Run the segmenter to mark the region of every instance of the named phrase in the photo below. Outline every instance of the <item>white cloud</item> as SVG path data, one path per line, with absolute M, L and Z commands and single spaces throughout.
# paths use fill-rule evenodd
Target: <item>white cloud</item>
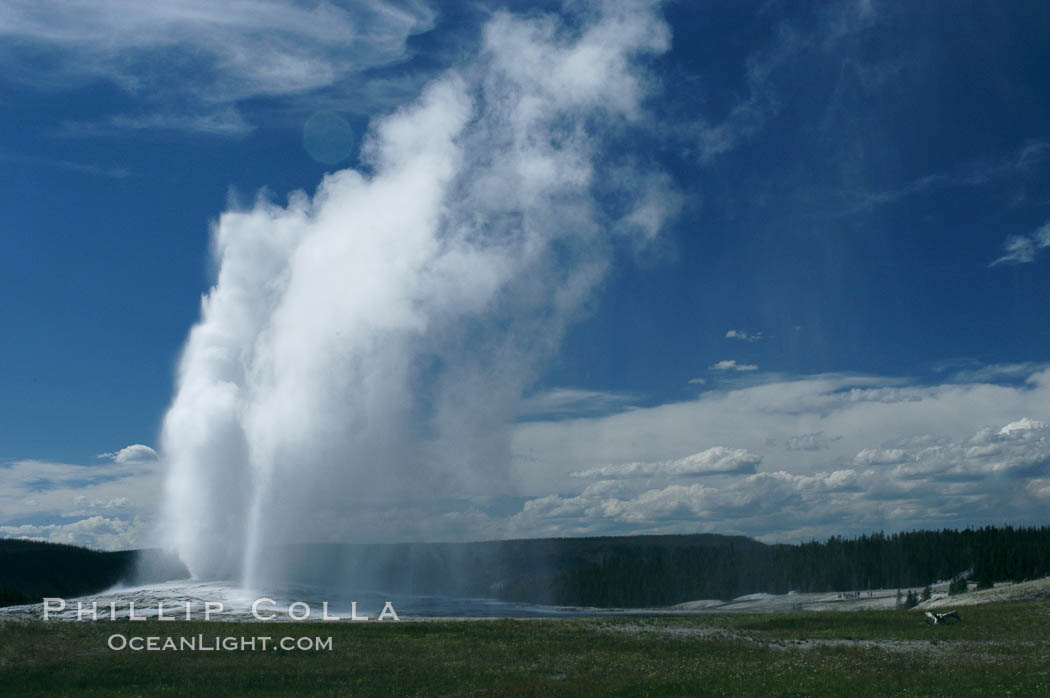
M 1006 425 L 1000 429 L 999 434 L 1005 436 L 1013 436 L 1029 432 L 1044 430 L 1047 428 L 1047 423 L 1036 420 L 1033 420 L 1027 417 L 1022 417 L 1021 419 Z
M 990 267 L 1005 264 L 1020 264 L 1033 262 L 1040 250 L 1050 246 L 1050 220 L 1029 235 L 1017 235 L 1009 237 L 1004 244 L 1004 254 L 990 263 Z
M 955 362 L 950 362 L 939 370 L 948 373 L 947 379 L 952 382 L 963 383 L 996 383 L 1008 381 L 1021 381 L 1050 367 L 1047 363 L 1029 362 L 983 365 L 971 360 L 964 360 Z
M 133 444 L 123 448 L 116 452 L 110 452 L 99 454 L 97 458 L 105 458 L 121 464 L 130 463 L 138 463 L 149 462 L 158 460 L 158 455 L 154 449 L 148 446 L 141 444 Z
M 761 462 L 762 457 L 745 449 L 735 449 L 717 446 L 677 459 L 654 462 L 638 462 L 614 465 L 608 465 L 572 473 L 575 478 L 630 478 L 660 476 L 672 477 L 729 474 L 754 473 Z
M 850 469 L 804 476 L 780 471 L 758 473 L 727 481 L 716 486 L 704 484 L 675 484 L 610 495 L 599 487 L 589 488 L 573 498 L 554 495 L 527 502 L 520 513 L 511 520 L 511 531 L 523 535 L 551 535 L 556 530 L 576 534 L 624 530 L 654 532 L 713 530 L 723 532 L 746 531 L 754 535 L 756 526 L 763 526 L 790 536 L 790 527 L 807 514 L 825 515 L 830 507 L 842 513 L 856 497 L 861 475 Z
M 832 443 L 841 439 L 841 437 L 828 437 L 822 432 L 813 432 L 815 433 L 802 434 L 789 437 L 786 443 L 786 449 L 793 451 L 816 451 L 828 449 Z
M 898 448 L 886 449 L 868 448 L 859 452 L 854 458 L 854 462 L 861 465 L 878 465 L 897 464 L 902 462 L 906 458 L 904 450 Z
M 1044 500 L 1050 503 L 1050 478 L 1030 479 L 1027 488 L 1030 494 L 1040 500 Z
M 70 464 L 35 460 L 22 460 L 0 463 L 0 534 L 44 539 L 108 549 L 151 543 L 145 536 L 159 506 L 164 466 L 151 447 L 136 443 L 115 453 L 99 454 L 110 462 L 87 465 Z
M 726 332 L 725 337 L 727 339 L 735 339 L 751 343 L 762 340 L 762 332 L 749 333 L 743 330 L 730 329 Z
M 910 449 L 866 449 L 853 460 L 857 466 L 803 473 L 778 470 L 717 479 L 710 484 L 683 484 L 672 481 L 652 488 L 652 481 L 623 479 L 630 469 L 600 468 L 579 474 L 610 479 L 595 481 L 576 496 L 549 495 L 528 501 L 510 523 L 512 533 L 519 535 L 552 535 L 556 527 L 561 535 L 616 531 L 680 532 L 702 530 L 743 533 L 773 540 L 798 540 L 801 536 L 942 525 L 962 526 L 997 521 L 1004 515 L 1017 520 L 1039 519 L 1050 479 L 1050 446 L 1045 433 L 1037 439 L 1004 443 L 999 450 L 975 449 L 964 441 L 930 448 L 919 443 Z
M 56 543 L 71 544 L 101 550 L 122 550 L 142 547 L 147 541 L 146 534 L 148 527 L 138 520 L 127 520 L 97 515 L 67 523 L 45 524 L 0 525 L 0 536 L 50 541 Z
M 1006 520 L 1032 523 L 1043 519 L 1050 484 L 1050 369 L 1031 374 L 1022 384 L 998 385 L 989 383 L 909 385 L 898 379 L 832 375 L 777 380 L 737 388 L 708 390 L 695 399 L 587 419 L 519 424 L 514 436 L 515 474 L 519 492 L 532 497 L 508 523 L 508 535 L 572 535 L 605 533 L 717 531 L 752 535 L 769 540 L 795 540 L 832 534 L 925 527 L 980 525 Z M 686 482 L 668 466 L 684 452 L 701 452 L 712 441 L 729 444 L 761 459 L 757 472 L 707 474 L 702 482 Z
M 116 497 L 107 501 L 97 500 L 90 500 L 84 495 L 78 495 L 74 497 L 74 503 L 79 507 L 85 507 L 93 509 L 122 509 L 128 507 L 130 500 L 126 497 Z
M 978 430 L 968 439 L 944 442 L 926 446 L 919 444 L 903 450 L 892 473 L 895 477 L 927 480 L 931 482 L 982 482 L 993 485 L 1025 480 L 1046 475 L 1050 470 L 1050 432 L 1045 423 L 1027 418 L 1023 418 L 1000 428 L 986 427 Z
M 57 4 L 14 0 L 4 3 L 0 25 L 0 51 L 6 58 L 6 76 L 42 87 L 60 87 L 97 80 L 111 80 L 142 101 L 144 112 L 113 117 L 108 125 L 117 128 L 175 128 L 212 133 L 237 134 L 251 128 L 237 110 L 237 103 L 253 98 L 298 95 L 333 86 L 354 73 L 404 59 L 406 37 L 430 27 L 436 14 L 420 2 L 390 2 L 371 0 L 340 6 L 328 2 L 304 4 L 283 0 L 182 0 L 178 2 L 127 2 L 123 0 L 71 0 Z
M 729 371 L 746 372 L 758 370 L 758 366 L 754 364 L 738 364 L 736 360 L 722 360 L 710 366 L 710 370 L 723 371 Z
M 547 390 L 522 400 L 518 412 L 521 417 L 552 416 L 565 416 L 591 414 L 622 408 L 634 398 L 630 395 L 612 392 L 561 388 Z

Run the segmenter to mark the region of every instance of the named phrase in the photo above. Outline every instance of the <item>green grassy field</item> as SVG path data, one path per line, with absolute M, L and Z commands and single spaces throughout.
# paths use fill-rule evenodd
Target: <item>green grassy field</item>
M 1050 603 L 988 605 L 963 609 L 961 624 L 927 626 L 918 612 L 895 611 L 557 620 L 440 621 L 389 623 L 294 623 L 144 622 L 52 623 L 8 621 L 0 624 L 0 693 L 16 695 L 81 694 L 105 696 L 174 694 L 223 695 L 249 692 L 276 695 L 746 695 L 751 696 L 836 695 L 849 696 L 922 695 L 965 696 L 1050 695 Z M 106 641 L 114 632 L 129 636 L 221 636 L 332 637 L 331 651 L 112 651 Z

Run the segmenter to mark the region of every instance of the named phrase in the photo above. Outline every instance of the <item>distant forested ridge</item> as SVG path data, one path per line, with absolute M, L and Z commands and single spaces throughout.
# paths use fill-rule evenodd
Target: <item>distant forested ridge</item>
M 345 580 L 361 588 L 499 598 L 504 600 L 576 606 L 619 607 L 663 606 L 698 599 L 730 599 L 750 593 L 822 592 L 840 590 L 916 587 L 962 575 L 979 582 L 1033 579 L 1050 575 L 1050 527 L 1020 528 L 1010 526 L 960 530 L 924 531 L 866 535 L 852 539 L 835 538 L 799 544 L 765 544 L 746 537 L 709 534 L 517 540 L 459 544 L 345 545 L 288 545 L 273 559 L 280 560 L 285 581 L 311 583 L 327 580 Z
M 103 552 L 75 546 L 19 539 L 0 539 L 0 606 L 40 602 L 43 597 L 71 597 L 94 593 L 121 583 L 144 583 L 189 577 L 185 567 L 171 556 L 155 550 Z
M 756 592 L 776 593 L 918 587 L 963 575 L 982 584 L 1039 578 L 1050 575 L 1050 528 L 1005 527 L 877 534 L 848 539 L 839 537 L 799 544 L 766 544 L 746 537 L 709 534 L 540 539 L 460 543 L 383 544 L 304 544 L 273 547 L 267 558 L 274 566 L 260 570 L 264 577 L 280 583 L 301 583 L 422 594 L 443 594 L 573 606 L 618 607 L 664 606 L 696 599 L 729 599 Z M 96 592 L 121 581 L 146 583 L 189 576 L 182 565 L 157 551 L 99 552 L 68 546 L 0 538 L 0 604 L 38 602 L 44 596 L 73 596 Z M 136 576 L 135 560 L 142 555 L 153 557 L 150 577 Z

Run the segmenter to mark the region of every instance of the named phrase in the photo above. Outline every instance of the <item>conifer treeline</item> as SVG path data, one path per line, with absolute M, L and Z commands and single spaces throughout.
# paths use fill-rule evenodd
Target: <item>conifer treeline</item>
M 0 606 L 40 602 L 43 597 L 70 597 L 94 593 L 121 582 L 139 582 L 144 583 L 188 576 L 185 567 L 170 555 L 154 550 L 102 552 L 76 546 L 38 541 L 0 538 Z M 144 566 L 136 564 L 145 560 L 148 564 Z
M 574 605 L 615 606 L 660 606 L 698 599 L 729 599 L 755 592 L 782 594 L 789 591 L 810 592 L 918 587 L 963 575 L 982 584 L 1003 581 L 1021 581 L 1050 575 L 1050 528 L 988 527 L 978 529 L 927 531 L 865 535 L 850 540 L 838 537 L 794 545 L 765 545 L 752 540 L 734 538 L 724 545 L 644 545 L 645 538 L 624 539 L 623 545 L 612 543 L 594 559 L 575 565 L 562 560 L 561 570 L 548 575 L 525 576 L 503 586 L 499 589 L 501 598 Z

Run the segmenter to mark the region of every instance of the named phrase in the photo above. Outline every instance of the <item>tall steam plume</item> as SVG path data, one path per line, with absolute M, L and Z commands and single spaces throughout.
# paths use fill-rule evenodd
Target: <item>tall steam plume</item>
M 412 522 L 384 520 L 383 506 L 506 491 L 509 437 L 519 398 L 605 273 L 614 249 L 635 247 L 655 237 L 676 199 L 663 174 L 641 168 L 629 149 L 646 123 L 643 105 L 649 88 L 639 61 L 668 49 L 669 32 L 650 2 L 611 2 L 573 17 L 571 29 L 553 16 L 521 18 L 499 13 L 486 22 L 479 56 L 432 81 L 415 102 L 374 123 L 362 148 L 362 168 L 326 175 L 312 198 L 299 191 L 282 207 L 261 199 L 249 210 L 224 212 L 213 231 L 219 278 L 202 302 L 201 320 L 191 331 L 179 368 L 177 392 L 164 422 L 162 444 L 169 464 L 164 533 L 196 577 L 226 577 L 258 584 L 259 560 L 272 542 L 377 539 L 412 536 Z M 376 514 L 369 519 L 353 514 L 364 506 Z

